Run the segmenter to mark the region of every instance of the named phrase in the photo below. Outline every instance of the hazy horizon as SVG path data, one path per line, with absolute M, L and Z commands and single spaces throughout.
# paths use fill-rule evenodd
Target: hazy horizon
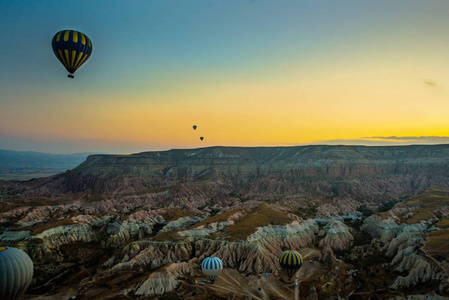
M 51 154 L 80 154 L 84 153 L 107 154 L 130 154 L 151 151 L 166 151 L 174 149 L 189 149 L 213 147 L 286 147 L 320 145 L 334 145 L 357 146 L 399 146 L 422 145 L 432 145 L 449 144 L 449 138 L 445 137 L 427 137 L 422 139 L 402 140 L 396 140 L 388 141 L 388 139 L 382 140 L 366 140 L 362 139 L 348 140 L 339 140 L 317 141 L 313 143 L 295 144 L 275 144 L 253 145 L 214 145 L 191 147 L 152 148 L 136 147 L 126 147 L 128 146 L 118 147 L 113 146 L 102 148 L 106 150 L 98 148 L 92 148 L 93 150 L 89 150 L 90 148 L 79 148 L 79 151 L 74 150 L 73 145 L 67 144 L 57 144 L 52 147 L 47 144 L 43 144 L 41 148 L 35 144 L 33 149 L 25 148 L 28 144 L 24 142 L 24 147 L 20 147 L 20 145 L 11 149 L 0 144 L 0 150 L 46 153 Z

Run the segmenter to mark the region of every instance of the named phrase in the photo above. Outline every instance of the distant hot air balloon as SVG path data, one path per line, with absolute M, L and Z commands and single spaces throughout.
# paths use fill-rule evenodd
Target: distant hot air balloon
M 302 258 L 300 254 L 296 251 L 290 250 L 289 251 L 285 251 L 279 256 L 279 260 L 281 268 L 284 270 L 290 279 L 301 267 L 302 265 Z
M 200 137 L 200 140 L 203 141 L 204 137 Z
M 92 44 L 90 39 L 84 34 L 80 32 L 73 30 L 63 30 L 57 33 L 56 33 L 52 40 L 52 47 L 55 54 L 59 61 L 62 63 L 69 73 L 68 77 L 74 78 L 73 73 L 84 63 L 85 63 L 90 56 L 92 52 Z
M 222 260 L 216 257 L 208 257 L 203 260 L 201 266 L 204 274 L 213 282 L 215 281 L 221 272 L 223 268 L 223 264 Z
M 34 270 L 32 261 L 28 255 L 23 251 L 19 249 L 11 247 L 0 247 L 0 300 L 6 299 L 11 300 L 19 298 L 24 292 L 30 284 L 33 277 L 33 272 Z
M 195 125 L 193 125 L 193 129 L 196 130 L 197 128 L 197 126 Z

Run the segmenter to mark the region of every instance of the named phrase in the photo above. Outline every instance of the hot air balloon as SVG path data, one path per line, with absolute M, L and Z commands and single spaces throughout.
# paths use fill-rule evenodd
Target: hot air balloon
M 217 278 L 221 272 L 223 267 L 223 263 L 222 260 L 216 257 L 208 257 L 203 260 L 203 261 L 201 265 L 203 272 L 212 282 L 213 283 Z
M 200 137 L 200 140 L 203 141 L 204 137 Z
M 300 254 L 296 251 L 290 250 L 289 251 L 285 251 L 279 256 L 279 260 L 281 268 L 284 270 L 289 277 L 289 279 L 301 268 L 302 264 L 302 258 Z
M 195 125 L 193 125 L 193 129 L 196 130 L 197 128 L 197 126 Z
M 52 47 L 55 54 L 58 59 L 63 65 L 69 73 L 68 77 L 74 78 L 73 74 L 81 65 L 85 63 L 90 56 L 92 52 L 92 44 L 90 39 L 84 34 L 80 32 L 73 30 L 62 30 L 55 34 L 52 40 Z
M 0 300 L 6 299 L 11 300 L 16 299 L 22 295 L 29 285 L 33 277 L 33 272 L 34 270 L 32 261 L 28 255 L 23 251 L 19 249 L 11 247 L 0 247 Z

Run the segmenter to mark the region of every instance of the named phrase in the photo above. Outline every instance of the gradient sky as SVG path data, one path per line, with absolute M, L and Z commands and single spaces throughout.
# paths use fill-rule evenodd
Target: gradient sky
M 0 1 L 0 148 L 58 153 L 90 152 L 125 153 L 176 148 L 189 148 L 219 145 L 238 146 L 265 146 L 321 143 L 336 144 L 364 144 L 449 143 L 449 1 L 396 0 L 388 1 L 209 0 L 57 1 L 25 1 Z M 62 29 L 75 29 L 87 34 L 93 42 L 93 55 L 75 74 L 75 79 L 67 79 L 67 72 L 51 51 L 51 40 L 54 34 Z M 199 127 L 195 132 L 191 127 L 195 124 Z

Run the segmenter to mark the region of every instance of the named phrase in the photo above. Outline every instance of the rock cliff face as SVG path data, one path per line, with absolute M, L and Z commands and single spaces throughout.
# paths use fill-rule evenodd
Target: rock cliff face
M 257 148 L 217 147 L 187 150 L 173 150 L 161 152 L 147 152 L 130 155 L 93 155 L 75 169 L 55 176 L 22 183 L 13 182 L 3 183 L 0 192 L 5 193 L 15 191 L 25 195 L 45 195 L 81 193 L 88 194 L 152 194 L 151 198 L 155 203 L 169 199 L 174 206 L 199 207 L 210 204 L 212 197 L 216 203 L 229 200 L 230 193 L 240 196 L 255 198 L 308 194 L 318 194 L 330 196 L 339 196 L 391 198 L 413 194 L 418 191 L 433 185 L 447 186 L 449 159 L 449 145 L 429 146 L 375 147 L 351 146 L 316 146 Z
M 150 275 L 136 290 L 135 295 L 139 296 L 142 295 L 148 296 L 155 295 L 162 295 L 169 292 L 175 290 L 178 286 L 180 282 L 175 279 L 181 276 L 185 273 L 190 273 L 192 266 L 186 263 L 181 263 L 179 264 L 172 264 L 162 272 L 155 272 Z
M 325 237 L 319 243 L 320 247 L 324 248 L 327 246 L 334 250 L 342 250 L 347 249 L 351 246 L 354 239 L 349 230 L 348 226 L 339 221 L 333 221 L 326 225 L 323 229 L 319 234 Z
M 426 253 L 421 247 L 424 242 L 426 237 L 431 231 L 436 229 L 431 226 L 433 217 L 430 214 L 429 219 L 425 220 L 417 219 L 418 222 L 409 224 L 404 223 L 400 224 L 400 220 L 407 216 L 419 205 L 415 204 L 416 205 L 408 208 L 402 207 L 398 207 L 390 211 L 387 218 L 377 215 L 372 216 L 367 219 L 361 229 L 368 233 L 374 238 L 373 243 L 380 242 L 381 250 L 387 256 L 392 258 L 391 265 L 395 267 L 395 270 L 401 273 L 391 285 L 391 288 L 396 288 L 414 286 L 422 283 L 437 282 L 441 282 L 440 289 L 448 289 L 449 285 L 449 273 L 444 261 L 438 260 Z M 437 210 L 439 208 L 433 207 Z

